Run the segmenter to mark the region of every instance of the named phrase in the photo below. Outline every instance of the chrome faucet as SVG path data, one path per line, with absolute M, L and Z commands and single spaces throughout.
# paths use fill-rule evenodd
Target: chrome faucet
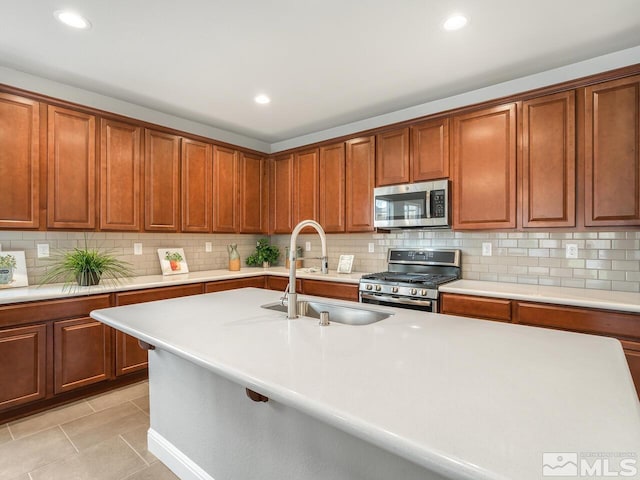
M 297 304 L 296 281 L 296 241 L 299 234 L 302 229 L 308 226 L 313 227 L 319 234 L 321 241 L 322 254 L 321 259 L 321 270 L 323 274 L 328 274 L 328 262 L 326 240 L 326 235 L 320 224 L 312 220 L 304 220 L 294 227 L 291 237 L 289 252 L 290 257 L 289 260 L 290 264 L 288 298 L 288 319 L 293 319 L 297 318 Z

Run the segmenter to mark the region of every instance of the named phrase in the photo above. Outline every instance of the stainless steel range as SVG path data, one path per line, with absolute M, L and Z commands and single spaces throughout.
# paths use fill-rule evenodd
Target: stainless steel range
M 359 294 L 361 302 L 435 312 L 439 312 L 438 299 L 439 295 L 438 287 L 443 284 L 461 278 L 461 255 L 460 250 L 441 249 L 388 249 L 388 271 L 384 272 L 369 274 L 362 276 L 359 283 Z

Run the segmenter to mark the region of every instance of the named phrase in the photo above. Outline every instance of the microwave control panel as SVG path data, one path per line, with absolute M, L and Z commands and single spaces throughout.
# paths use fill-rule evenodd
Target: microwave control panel
M 431 204 L 432 217 L 437 218 L 445 218 L 445 210 L 446 194 L 444 189 L 440 190 L 433 190 L 431 193 L 431 198 L 432 206 Z

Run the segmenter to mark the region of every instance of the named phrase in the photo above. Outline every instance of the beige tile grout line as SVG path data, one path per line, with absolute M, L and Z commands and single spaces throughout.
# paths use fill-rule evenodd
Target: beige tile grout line
M 9 433 L 11 437 L 11 440 L 16 440 L 16 439 L 12 431 L 11 430 L 9 423 L 6 423 L 7 428 Z
M 145 458 L 125 439 L 121 433 L 117 436 L 123 441 L 124 441 L 127 446 L 132 449 L 139 458 L 142 459 L 146 466 L 149 467 L 151 464 L 147 462 Z
M 62 425 L 58 424 L 58 428 L 62 431 L 65 436 L 72 445 L 78 454 L 79 452 L 80 454 L 79 450 L 70 438 L 66 432 L 62 427 Z
M 148 416 L 149 416 L 149 413 L 144 410 L 135 403 L 134 400 L 145 397 L 143 396 L 139 397 L 136 397 L 138 398 L 128 400 L 129 403 L 131 403 L 139 410 L 144 414 Z

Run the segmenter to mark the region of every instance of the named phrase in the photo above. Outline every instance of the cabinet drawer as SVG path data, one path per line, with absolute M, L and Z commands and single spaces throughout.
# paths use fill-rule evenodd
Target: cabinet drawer
M 640 315 L 600 310 L 586 309 L 575 307 L 565 307 L 557 305 L 527 303 L 516 301 L 514 313 L 514 322 L 531 325 L 555 328 L 567 330 L 633 339 L 640 339 Z
M 12 326 L 43 321 L 71 318 L 88 315 L 92 310 L 110 307 L 111 303 L 110 295 L 95 295 L 87 297 L 77 297 L 61 300 L 42 301 L 29 303 L 17 304 L 13 304 L 0 307 L 0 327 L 7 326 Z
M 347 300 L 358 301 L 358 285 L 338 282 L 322 281 L 303 279 L 303 290 L 304 294 Z
M 265 280 L 265 276 L 261 276 L 257 277 L 253 277 L 240 279 L 227 280 L 223 280 L 215 282 L 210 282 L 205 284 L 205 293 L 209 293 L 229 290 L 249 287 L 260 288 L 264 288 Z
M 202 286 L 201 282 L 196 284 L 184 285 L 172 287 L 166 287 L 120 293 L 116 294 L 116 305 L 120 306 L 153 301 L 174 298 L 202 293 Z
M 441 313 L 455 315 L 508 322 L 511 322 L 511 301 L 507 300 L 443 293 L 441 296 Z

